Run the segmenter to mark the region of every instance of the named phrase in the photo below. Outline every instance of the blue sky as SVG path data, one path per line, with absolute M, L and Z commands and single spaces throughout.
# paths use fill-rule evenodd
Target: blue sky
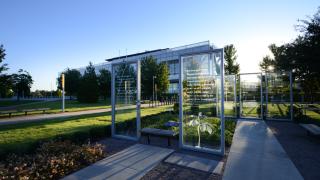
M 258 63 L 264 55 L 269 54 L 268 45 L 272 43 L 281 44 L 293 40 L 298 34 L 294 27 L 298 19 L 305 19 L 315 13 L 320 3 L 315 0 L 302 1 L 298 0 L 230 1 L 190 1 L 172 1 L 168 0 L 156 1 L 94 0 L 89 1 L 75 0 L 56 0 L 52 1 L 34 0 L 23 1 L 11 0 L 2 0 L 0 8 L 1 23 L 0 28 L 0 44 L 4 45 L 7 54 L 5 62 L 9 64 L 10 73 L 22 68 L 30 72 L 35 81 L 32 90 L 56 88 L 56 78 L 59 72 L 67 67 L 74 68 L 86 66 L 90 60 L 94 63 L 102 63 L 104 59 L 116 56 L 120 53 L 124 55 L 127 49 L 128 54 L 154 49 L 172 47 L 208 40 L 217 46 L 222 47 L 228 44 L 234 44 L 238 51 L 238 61 L 241 66 L 241 72 L 258 72 Z

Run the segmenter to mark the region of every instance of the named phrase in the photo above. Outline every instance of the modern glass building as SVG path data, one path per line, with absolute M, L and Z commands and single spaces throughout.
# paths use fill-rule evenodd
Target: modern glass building
M 133 60 L 136 59 L 141 59 L 145 57 L 152 56 L 157 59 L 158 63 L 164 62 L 168 65 L 169 71 L 169 77 L 170 83 L 168 93 L 178 93 L 179 79 L 179 60 L 181 56 L 191 54 L 195 54 L 205 52 L 212 50 L 217 48 L 208 41 L 203 41 L 205 42 L 201 42 L 188 45 L 181 46 L 173 48 L 169 48 L 159 49 L 132 54 L 106 59 L 107 61 L 99 64 L 95 64 L 96 73 L 99 73 L 99 69 L 107 69 L 111 71 L 111 63 L 113 63 Z M 79 69 L 80 72 L 83 73 L 85 69 L 85 67 Z

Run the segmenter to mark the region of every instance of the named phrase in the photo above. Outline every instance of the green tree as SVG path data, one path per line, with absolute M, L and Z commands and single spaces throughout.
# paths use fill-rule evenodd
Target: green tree
M 109 70 L 105 69 L 102 69 L 99 71 L 100 73 L 98 77 L 98 82 L 100 93 L 100 95 L 104 97 L 104 101 L 105 99 L 106 101 L 107 97 L 111 97 L 111 72 Z
M 265 56 L 259 64 L 260 68 L 261 71 L 266 72 L 272 70 L 273 67 L 274 69 L 274 64 L 275 64 L 273 59 L 269 56 Z
M 232 44 L 224 47 L 224 51 L 225 67 L 225 74 L 238 74 L 240 71 L 240 67 L 238 63 L 236 61 L 237 57 L 236 53 L 237 53 L 235 46 Z
M 141 64 L 141 86 L 142 96 L 147 99 L 149 99 L 152 97 L 153 91 L 153 77 L 156 76 L 157 76 L 157 69 L 158 67 L 157 62 L 155 58 L 151 56 L 150 56 L 142 59 Z M 155 80 L 156 82 L 156 79 Z
M 161 97 L 164 93 L 166 93 L 169 87 L 170 82 L 169 79 L 169 70 L 167 64 L 163 63 L 159 63 L 161 64 L 158 64 L 156 77 L 157 91 Z
M 70 101 L 72 98 L 72 96 L 76 96 L 78 92 L 79 85 L 81 77 L 81 73 L 78 70 L 74 69 L 70 69 L 68 68 L 67 70 L 62 73 L 65 74 L 65 87 L 66 95 L 69 95 L 70 97 Z M 62 90 L 61 79 L 61 75 L 59 75 L 58 79 L 57 77 L 58 89 Z
M 92 63 L 90 62 L 88 66 L 87 66 L 83 76 L 82 77 L 80 81 L 79 88 L 77 96 L 79 102 L 92 103 L 94 103 L 98 101 L 99 97 L 99 89 L 98 80 L 97 76 L 95 72 L 95 69 Z
M 12 81 L 11 76 L 4 73 L 2 73 L 8 70 L 7 64 L 1 64 L 4 60 L 6 55 L 5 50 L 3 46 L 4 45 L 0 45 L 0 97 L 3 98 L 7 97 L 11 95 L 12 95 Z
M 310 97 L 309 101 L 313 101 L 314 96 L 315 92 L 318 92 L 320 88 L 320 60 L 319 62 L 320 56 L 320 9 L 319 7 L 317 13 L 312 17 L 307 20 L 300 20 L 301 24 L 296 27 L 301 33 L 293 42 L 277 46 L 273 44 L 269 47 L 274 56 L 275 69 L 278 71 L 292 71 L 294 79 L 300 82 L 302 88 L 306 95 Z
M 14 91 L 18 98 L 19 101 L 20 99 L 20 97 L 30 96 L 30 90 L 33 83 L 33 80 L 31 75 L 26 71 L 22 69 L 20 69 L 17 74 L 12 74 L 13 87 L 13 91 Z

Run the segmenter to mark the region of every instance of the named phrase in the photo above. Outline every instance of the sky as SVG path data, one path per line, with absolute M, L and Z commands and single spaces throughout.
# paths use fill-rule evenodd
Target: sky
M 88 65 L 89 61 L 96 63 L 103 63 L 105 59 L 127 54 L 162 48 L 169 48 L 208 40 L 216 46 L 221 47 L 230 44 L 234 44 L 236 48 L 241 72 L 259 72 L 258 64 L 264 56 L 270 54 L 268 47 L 272 42 L 278 45 L 290 42 L 300 33 L 295 30 L 294 25 L 298 24 L 298 19 L 305 19 L 315 13 L 320 3 L 315 0 L 265 0 L 257 1 L 205 0 L 201 1 L 191 0 L 161 0 L 156 1 L 138 0 L 133 1 L 127 0 L 50 0 L 2 0 L 0 7 L 0 44 L 3 44 L 7 55 L 4 62 L 9 64 L 9 73 L 14 73 L 21 69 L 27 70 L 35 80 L 31 90 L 55 90 L 57 74 L 67 68 L 78 68 Z

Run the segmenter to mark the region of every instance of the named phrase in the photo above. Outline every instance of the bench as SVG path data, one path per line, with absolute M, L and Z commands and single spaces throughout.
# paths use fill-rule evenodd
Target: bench
M 166 142 L 168 142 L 168 146 L 171 146 L 170 138 L 171 138 L 175 137 L 178 133 L 175 132 L 171 130 L 165 130 L 153 128 L 144 128 L 141 130 L 141 134 L 143 135 L 147 135 L 147 141 L 149 145 L 150 143 L 150 135 L 158 136 L 162 136 L 167 137 L 168 141 Z
M 26 116 L 28 112 L 43 111 L 41 112 L 46 113 L 44 112 L 51 109 L 49 108 L 39 108 L 35 109 L 26 109 L 20 110 L 25 113 Z
M 8 114 L 9 116 L 10 119 L 12 115 L 12 113 L 16 113 L 19 111 L 15 110 L 9 110 L 5 111 L 0 111 L 0 114 Z
M 300 126 L 301 126 L 305 129 L 306 129 L 308 134 L 311 134 L 315 136 L 320 136 L 320 127 L 314 124 L 300 124 Z

